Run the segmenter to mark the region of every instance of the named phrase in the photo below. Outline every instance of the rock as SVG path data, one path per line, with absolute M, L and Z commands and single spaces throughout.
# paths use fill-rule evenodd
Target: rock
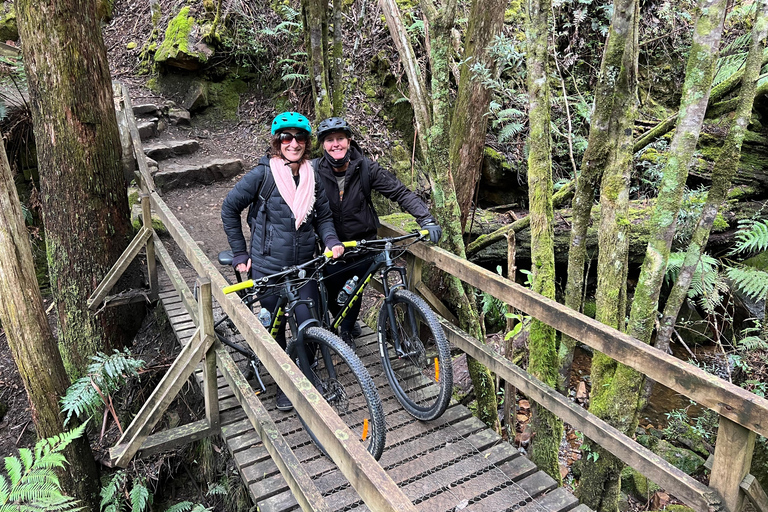
M 19 39 L 17 22 L 16 17 L 15 10 L 11 9 L 12 11 L 4 15 L 0 21 L 0 42 L 12 41 L 16 41 Z
M 171 124 L 182 126 L 182 125 L 187 126 L 191 124 L 191 115 L 187 110 L 179 108 L 171 108 L 168 113 L 168 117 Z
M 172 162 L 162 165 L 154 177 L 155 184 L 161 191 L 165 191 L 195 183 L 209 184 L 215 181 L 230 178 L 240 173 L 244 167 L 240 159 L 214 159 L 203 162 L 181 163 Z
M 694 510 L 684 505 L 674 504 L 670 504 L 672 505 L 667 505 L 665 509 L 665 512 L 695 512 Z
M 152 115 L 154 116 L 159 114 L 160 112 L 157 106 L 158 105 L 146 103 L 148 104 L 139 104 L 133 105 L 133 112 L 135 116 L 144 115 Z
M 137 232 L 143 225 L 143 220 L 141 204 L 137 203 L 132 206 L 131 211 L 131 224 Z M 166 234 L 167 230 L 161 219 L 153 213 L 151 220 L 152 226 L 156 233 L 161 234 Z
M 208 96 L 208 89 L 206 83 L 203 81 L 198 80 L 191 83 L 189 88 L 181 103 L 184 108 L 190 111 L 201 110 L 209 105 Z
M 142 140 L 154 137 L 158 134 L 157 125 L 156 121 L 145 121 L 137 123 L 139 135 Z
M 171 157 L 189 154 L 193 153 L 199 149 L 199 142 L 190 138 L 189 140 L 174 140 L 152 143 L 144 146 L 144 152 L 146 156 L 155 160 L 163 160 Z
M 587 389 L 586 388 L 586 384 L 584 381 L 580 381 L 577 386 L 576 396 L 576 400 L 582 402 L 586 401 L 588 397 Z
M 208 59 L 210 50 L 207 46 L 203 47 L 198 47 L 202 42 L 198 41 L 200 32 L 199 27 L 194 17 L 189 16 L 190 10 L 189 6 L 184 6 L 177 16 L 170 21 L 166 30 L 164 39 L 158 48 L 154 58 L 157 63 L 165 66 L 169 66 L 187 70 L 198 70 Z
M 677 447 L 665 440 L 660 440 L 656 445 L 654 452 L 679 469 L 689 475 L 694 475 L 702 469 L 706 460 L 689 449 Z
M 621 490 L 633 496 L 639 500 L 646 502 L 656 491 L 661 490 L 659 486 L 632 468 L 628 466 L 622 470 L 621 477 Z
M 661 510 L 666 508 L 670 501 L 670 496 L 665 492 L 661 491 L 657 491 L 653 496 L 651 500 L 651 503 L 654 510 Z

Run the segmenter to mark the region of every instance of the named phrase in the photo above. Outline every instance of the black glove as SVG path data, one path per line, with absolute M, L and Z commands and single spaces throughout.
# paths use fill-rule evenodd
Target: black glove
M 420 227 L 428 231 L 429 236 L 431 243 L 437 244 L 440 239 L 442 235 L 442 229 L 435 221 L 431 221 Z

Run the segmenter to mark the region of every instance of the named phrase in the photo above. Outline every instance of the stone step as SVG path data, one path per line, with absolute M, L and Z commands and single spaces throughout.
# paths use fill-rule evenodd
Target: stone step
M 167 122 L 161 118 L 154 117 L 142 120 L 137 120 L 137 126 L 139 134 L 141 140 L 144 140 L 155 137 L 167 128 Z
M 215 158 L 206 160 L 191 161 L 182 163 L 173 161 L 160 162 L 159 170 L 153 175 L 156 187 L 163 191 L 184 187 L 193 184 L 210 184 L 216 181 L 230 178 L 243 171 L 243 163 L 240 159 L 230 158 Z
M 187 155 L 193 153 L 199 149 L 199 145 L 198 140 L 188 139 L 186 140 L 172 140 L 160 141 L 149 144 L 145 144 L 143 149 L 146 156 L 156 161 L 163 160 L 176 156 Z
M 158 116 L 160 113 L 158 106 L 154 104 L 146 103 L 148 104 L 137 104 L 133 105 L 133 110 L 134 116 L 142 116 L 146 115 L 153 116 Z

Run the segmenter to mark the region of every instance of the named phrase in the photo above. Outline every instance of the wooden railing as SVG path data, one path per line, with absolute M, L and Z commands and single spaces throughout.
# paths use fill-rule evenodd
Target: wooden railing
M 213 329 L 212 298 L 216 299 L 224 313 L 230 317 L 248 344 L 322 444 L 331 458 L 370 509 L 378 511 L 416 511 L 414 506 L 356 438 L 249 310 L 235 295 L 224 295 L 222 290 L 228 283 L 172 213 L 157 192 L 146 162 L 127 91 L 115 83 L 119 125 L 129 132 L 134 155 L 137 161 L 143 211 L 143 226 L 133 241 L 89 300 L 89 307 L 94 309 L 120 303 L 107 294 L 142 247 L 146 250 L 150 288 L 130 295 L 157 297 L 158 285 L 155 257 L 159 260 L 198 328 L 111 452 L 113 463 L 124 468 L 137 453 L 153 453 L 220 432 L 217 396 L 216 369 L 222 373 L 303 510 L 320 511 L 331 510 L 285 441 L 228 353 L 215 340 Z M 200 362 L 204 362 L 204 390 L 206 419 L 168 431 L 151 434 L 161 415 Z M 198 274 L 199 302 L 195 298 L 160 240 L 152 229 L 151 212 L 159 217 L 172 237 Z
M 490 368 L 495 373 L 626 463 L 698 511 L 718 510 L 739 511 L 745 495 L 760 512 L 768 512 L 768 502 L 756 481 L 748 476 L 756 435 L 768 436 L 768 400 L 756 395 L 586 316 L 435 246 L 419 243 L 409 249 L 413 256 L 446 272 L 599 351 L 719 414 L 720 420 L 709 486 L 700 483 L 510 362 L 479 341 L 471 337 L 446 320 L 441 321 L 451 343 Z M 379 231 L 382 236 L 396 236 L 405 232 L 395 226 L 383 224 Z M 443 305 L 433 303 L 434 297 L 424 296 L 438 308 Z M 419 283 L 411 283 L 415 288 L 420 289 Z

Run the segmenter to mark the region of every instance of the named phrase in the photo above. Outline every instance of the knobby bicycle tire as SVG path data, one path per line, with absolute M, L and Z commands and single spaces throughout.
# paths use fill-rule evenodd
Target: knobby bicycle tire
M 453 384 L 453 373 L 449 345 L 442 328 L 436 316 L 423 299 L 408 290 L 400 289 L 393 292 L 392 305 L 394 312 L 394 326 L 390 318 L 387 306 L 382 307 L 378 321 L 378 330 L 380 354 L 385 373 L 396 398 L 408 413 L 420 420 L 427 421 L 436 419 L 443 414 L 449 405 Z M 397 353 L 394 343 L 394 332 L 398 335 L 402 348 L 401 353 Z
M 375 459 L 379 459 L 385 446 L 386 430 L 383 408 L 375 384 L 357 355 L 336 335 L 322 328 L 312 326 L 304 330 L 304 343 L 313 350 L 314 360 L 311 370 L 312 374 L 308 377 L 341 419 Z M 331 378 L 322 353 L 322 347 L 327 350 L 337 377 Z M 303 419 L 299 416 L 300 420 L 315 444 L 327 455 L 322 445 Z M 296 360 L 296 345 L 293 341 L 286 349 L 292 359 Z

